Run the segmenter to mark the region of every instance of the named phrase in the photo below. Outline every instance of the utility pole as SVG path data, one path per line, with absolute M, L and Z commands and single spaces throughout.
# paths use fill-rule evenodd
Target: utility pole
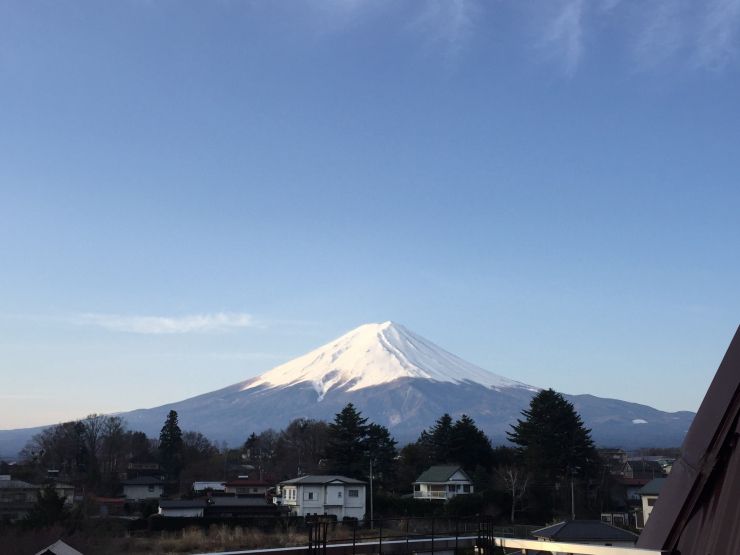
M 370 460 L 370 509 L 371 531 L 374 527 L 373 514 L 373 462 L 371 457 Z
M 574 486 L 573 473 L 571 473 L 571 478 L 570 482 L 571 490 L 571 520 L 575 520 L 575 514 L 574 493 Z

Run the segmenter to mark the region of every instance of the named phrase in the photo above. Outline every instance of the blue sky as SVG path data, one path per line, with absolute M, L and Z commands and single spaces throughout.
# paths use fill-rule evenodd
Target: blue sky
M 696 409 L 739 322 L 740 306 L 740 185 L 740 0 L 484 2 L 476 1 L 177 2 L 173 1 L 67 2 L 5 0 L 0 12 L 0 428 L 43 424 L 100 412 L 159 405 L 249 378 L 365 322 L 395 320 L 483 368 L 535 385 L 642 402 L 665 410 Z

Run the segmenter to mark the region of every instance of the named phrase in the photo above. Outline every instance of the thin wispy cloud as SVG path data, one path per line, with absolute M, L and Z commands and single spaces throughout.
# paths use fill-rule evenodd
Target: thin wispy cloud
M 89 313 L 81 315 L 76 319 L 78 323 L 102 328 L 112 331 L 142 334 L 179 334 L 224 332 L 241 328 L 256 327 L 257 325 L 251 315 L 243 313 L 221 313 L 190 315 L 176 317 L 164 316 L 135 316 L 115 314 L 101 314 Z
M 697 41 L 696 49 L 692 61 L 695 66 L 713 69 L 722 69 L 737 57 L 740 20 L 740 0 L 713 0 L 706 3 L 707 11 L 702 22 Z
M 474 32 L 474 23 L 476 14 L 480 8 L 475 0 L 429 0 L 424 3 L 420 13 L 411 25 L 412 29 L 423 37 L 426 43 L 432 45 L 438 44 L 442 45 L 446 59 L 451 62 L 459 53 Z
M 640 12 L 642 16 L 641 27 L 633 47 L 634 58 L 638 68 L 644 70 L 649 70 L 667 62 L 674 57 L 685 44 L 686 40 L 686 20 L 684 16 L 688 6 L 686 0 L 676 0 L 662 1 L 644 5 Z
M 588 57 L 589 49 L 600 49 L 600 41 L 618 40 L 617 46 L 627 52 L 638 70 L 650 70 L 678 59 L 689 69 L 724 69 L 736 60 L 740 51 L 740 0 L 709 0 L 705 3 L 686 0 L 555 0 L 548 2 L 528 4 L 522 9 L 526 21 L 535 20 L 535 35 L 518 43 L 524 48 L 536 48 L 542 57 L 561 68 L 566 77 L 574 76 Z M 422 48 L 448 62 L 455 62 L 476 34 L 491 32 L 490 20 L 506 13 L 510 14 L 513 3 L 485 2 L 478 0 L 426 0 L 410 4 L 400 4 L 384 0 L 329 0 L 318 4 L 308 3 L 310 9 L 319 14 L 325 30 L 334 31 L 375 20 L 393 10 L 396 17 L 384 17 L 383 21 L 400 21 L 404 31 L 412 33 Z
M 582 58 L 583 50 L 582 38 L 583 32 L 582 22 L 584 9 L 584 0 L 566 0 L 554 19 L 550 20 L 541 41 L 541 48 L 547 52 L 548 57 L 554 58 L 563 64 L 565 75 L 572 76 L 576 71 Z

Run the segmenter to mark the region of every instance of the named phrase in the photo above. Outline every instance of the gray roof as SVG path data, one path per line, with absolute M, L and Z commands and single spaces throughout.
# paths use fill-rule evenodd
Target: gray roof
M 41 487 L 24 481 L 11 479 L 12 480 L 0 480 L 0 489 L 37 489 Z
M 159 507 L 163 509 L 177 509 L 196 508 L 200 508 L 205 507 L 206 503 L 205 499 L 195 499 L 191 500 L 159 500 Z
M 654 478 L 639 490 L 639 495 L 658 495 L 660 492 L 662 487 L 667 478 Z
M 75 549 L 70 546 L 61 540 L 58 541 L 47 547 L 38 552 L 36 555 L 46 555 L 50 553 L 54 555 L 82 555 L 82 553 Z
M 335 481 L 339 481 L 348 484 L 354 484 L 363 485 L 367 482 L 339 475 L 308 475 L 302 477 L 291 479 L 279 483 L 282 485 L 315 484 L 326 484 Z
M 539 538 L 545 538 L 553 540 L 565 542 L 594 541 L 612 541 L 635 542 L 639 536 L 628 531 L 597 520 L 574 520 L 559 523 L 533 531 L 532 535 Z
M 470 481 L 469 477 L 462 469 L 459 465 L 435 465 L 424 471 L 417 479 L 414 483 L 441 483 L 448 482 L 452 476 L 459 471 L 465 476 L 468 481 Z

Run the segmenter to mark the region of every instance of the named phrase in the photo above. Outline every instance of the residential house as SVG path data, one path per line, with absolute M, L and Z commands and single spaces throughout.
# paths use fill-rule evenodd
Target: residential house
M 270 485 L 266 482 L 256 479 L 250 479 L 245 476 L 244 476 L 228 481 L 224 485 L 227 494 L 256 496 L 263 497 L 265 496 Z
M 656 460 L 642 459 L 633 459 L 626 462 L 623 467 L 622 474 L 625 478 L 636 479 L 643 479 L 648 481 L 658 477 L 664 477 L 666 473 L 661 463 Z
M 643 519 L 642 525 L 638 528 L 643 528 L 649 517 L 657 500 L 661 489 L 666 479 L 667 478 L 655 478 L 649 482 L 642 488 L 640 489 L 639 494 L 641 498 Z
M 338 475 L 309 475 L 279 483 L 280 496 L 276 498 L 277 503 L 289 508 L 293 515 L 302 516 L 320 514 L 335 515 L 340 521 L 346 517 L 359 519 L 363 518 L 366 512 L 365 505 L 365 492 L 366 482 Z
M 194 481 L 192 487 L 193 491 L 197 494 L 201 494 L 209 491 L 213 492 L 224 493 L 226 492 L 225 482 L 221 481 Z
M 37 499 L 38 486 L 19 480 L 14 480 L 8 475 L 2 475 L 0 478 L 0 520 L 14 521 L 21 519 L 28 513 L 35 503 Z
M 636 534 L 598 520 L 572 520 L 551 525 L 531 532 L 539 541 L 548 542 L 557 542 L 622 547 L 634 547 L 638 538 Z
M 0 519 L 12 521 L 20 519 L 24 517 L 37 501 L 37 497 L 40 492 L 45 486 L 33 484 L 24 481 L 12 479 L 10 475 L 0 475 Z M 71 505 L 74 501 L 74 486 L 58 483 L 53 485 L 56 492 L 59 497 L 64 499 L 66 505 Z
M 621 475 L 623 471 L 624 466 L 628 459 L 626 452 L 624 450 L 616 448 L 603 448 L 598 449 L 598 453 L 603 463 L 607 468 L 610 474 L 615 475 Z
M 414 489 L 413 493 L 413 497 L 417 499 L 438 500 L 448 500 L 458 495 L 474 493 L 474 489 L 472 481 L 468 475 L 464 472 L 460 466 L 454 465 L 437 465 L 429 468 L 422 473 L 413 484 Z
M 164 492 L 164 482 L 158 478 L 150 476 L 141 476 L 141 477 L 125 480 L 121 482 L 123 489 L 123 493 L 127 500 L 138 501 L 160 498 Z

